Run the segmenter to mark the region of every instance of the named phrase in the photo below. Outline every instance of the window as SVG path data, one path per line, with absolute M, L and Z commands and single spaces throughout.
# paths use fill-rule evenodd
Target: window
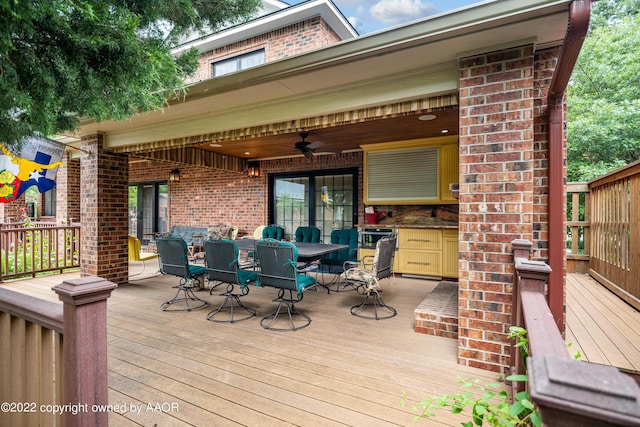
M 264 48 L 253 52 L 241 55 L 216 62 L 213 65 L 213 76 L 215 77 L 242 70 L 263 64 L 265 61 L 265 53 Z
M 56 217 L 56 198 L 57 192 L 55 187 L 50 190 L 45 192 L 42 196 L 43 204 L 43 216 L 51 216 Z
M 335 229 L 352 228 L 357 222 L 357 168 L 347 170 L 321 171 L 304 173 L 286 174 L 278 174 L 270 177 L 270 192 L 272 196 L 270 202 L 271 223 L 277 224 L 284 227 L 286 238 L 291 239 L 298 226 L 314 225 L 322 230 L 322 241 L 329 242 L 331 231 Z

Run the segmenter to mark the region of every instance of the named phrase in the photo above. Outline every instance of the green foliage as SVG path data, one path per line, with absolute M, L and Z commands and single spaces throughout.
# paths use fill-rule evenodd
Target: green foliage
M 181 36 L 194 31 L 214 30 L 250 17 L 259 4 L 259 0 L 223 0 L 212 2 L 183 0 L 50 0 L 42 2 L 11 0 L 0 0 L 0 141 L 12 146 L 25 136 L 37 133 L 49 135 L 76 128 L 81 117 L 89 117 L 101 121 L 108 119 L 121 120 L 139 112 L 159 108 L 166 104 L 169 95 L 182 87 L 184 77 L 196 70 L 198 53 L 192 49 L 175 58 L 171 52 Z
M 568 179 L 573 182 L 587 181 L 640 158 L 640 62 L 640 14 L 640 0 L 600 1 L 595 3 L 590 32 L 583 46 L 568 89 L 567 135 L 568 143 Z
M 528 426 L 542 427 L 542 420 L 536 406 L 531 400 L 528 391 L 518 392 L 512 401 L 505 390 L 498 391 L 502 386 L 496 383 L 484 385 L 477 379 L 463 379 L 458 377 L 457 381 L 465 391 L 457 394 L 446 394 L 426 398 L 416 404 L 412 409 L 419 414 L 414 419 L 414 423 L 423 418 L 435 418 L 437 410 L 446 409 L 450 410 L 452 414 L 458 414 L 471 419 L 460 424 L 464 427 L 468 427 L 488 425 L 499 427 Z M 515 347 L 519 349 L 520 353 L 525 361 L 528 356 L 528 340 L 526 330 L 519 327 L 511 327 L 509 337 L 516 340 Z M 524 382 L 528 381 L 527 375 L 512 375 L 507 377 L 508 381 Z M 406 395 L 402 403 L 406 404 Z

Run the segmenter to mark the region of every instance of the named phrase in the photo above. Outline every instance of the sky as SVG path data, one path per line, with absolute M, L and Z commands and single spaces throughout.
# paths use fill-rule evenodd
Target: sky
M 424 0 L 333 0 L 337 7 L 361 35 L 399 25 L 411 21 L 480 2 L 479 0 L 434 0 L 430 1 Z M 305 0 L 283 0 L 290 5 L 302 3 Z

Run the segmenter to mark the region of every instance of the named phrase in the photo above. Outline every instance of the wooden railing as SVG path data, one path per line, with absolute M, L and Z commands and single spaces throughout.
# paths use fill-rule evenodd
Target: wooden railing
M 589 186 L 588 183 L 567 183 L 567 219 L 566 223 L 567 231 L 567 271 L 572 272 L 587 273 L 589 268 L 590 237 L 591 239 L 590 220 L 591 212 Z
M 80 225 L 68 225 L 60 226 L 54 223 L 44 222 L 35 222 L 28 225 L 21 223 L 0 224 L 0 282 L 9 278 L 24 277 L 33 277 L 37 274 L 50 271 L 62 272 L 68 269 L 79 268 L 80 250 Z
M 543 262 L 528 260 L 532 243 L 522 240 L 512 241 L 515 267 L 514 284 L 514 293 L 517 297 L 513 313 L 513 324 L 527 329 L 530 355 L 525 365 L 519 363 L 520 358 L 512 351 L 512 371 L 519 373 L 527 373 L 529 390 L 534 403 L 538 406 L 544 425 L 550 427 L 599 426 L 640 426 L 640 387 L 631 377 L 619 371 L 614 367 L 573 360 L 555 323 L 546 298 L 546 284 L 551 268 Z
M 589 183 L 591 214 L 591 238 L 589 266 L 589 274 L 634 307 L 640 311 L 640 160 L 590 182 Z
M 81 279 L 66 281 L 54 287 L 63 304 L 46 301 L 0 287 L 0 405 L 0 426 L 106 426 L 108 422 L 106 300 L 116 285 L 98 277 L 86 277 Z

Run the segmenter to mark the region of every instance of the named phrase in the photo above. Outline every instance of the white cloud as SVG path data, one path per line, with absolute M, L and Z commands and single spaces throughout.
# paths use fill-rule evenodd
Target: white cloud
M 363 25 L 361 21 L 358 17 L 352 16 L 351 16 L 347 18 L 347 19 L 354 28 L 358 31 L 362 26 Z
M 381 0 L 371 7 L 370 12 L 371 16 L 376 19 L 387 24 L 397 24 L 424 17 L 437 13 L 439 9 L 431 3 L 420 0 Z

